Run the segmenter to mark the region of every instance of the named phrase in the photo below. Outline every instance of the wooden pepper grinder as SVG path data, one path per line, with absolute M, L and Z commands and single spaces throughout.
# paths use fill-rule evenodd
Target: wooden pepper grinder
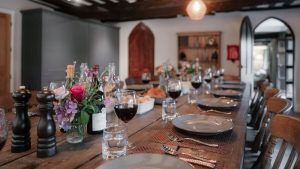
M 37 99 L 39 103 L 38 107 L 40 112 L 40 117 L 41 115 L 37 128 L 38 141 L 37 150 L 37 157 L 41 158 L 45 157 L 49 157 L 53 156 L 57 153 L 56 140 L 55 134 L 56 132 L 55 122 L 54 122 L 52 114 L 53 110 L 53 103 L 55 96 L 48 88 L 44 88 L 43 91 L 38 92 L 37 95 Z
M 29 90 L 28 89 L 27 91 L 25 86 L 20 86 L 18 91 L 13 92 L 12 96 L 15 102 L 14 104 L 16 111 L 16 117 L 14 121 L 13 122 L 12 129 L 13 133 L 12 137 L 11 152 L 16 153 L 18 153 L 26 151 L 30 149 L 31 147 L 30 130 L 31 126 L 30 121 L 28 115 L 28 106 L 27 102 L 28 102 L 31 96 L 31 94 Z

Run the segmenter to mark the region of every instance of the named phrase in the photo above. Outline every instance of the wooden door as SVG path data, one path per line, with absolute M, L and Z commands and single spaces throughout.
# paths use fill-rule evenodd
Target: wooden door
M 149 28 L 149 27 L 144 24 L 141 21 L 133 30 L 130 34 L 129 39 L 129 72 L 128 76 L 131 77 L 141 77 L 142 72 L 149 71 L 153 76 L 154 70 L 154 36 L 152 32 Z
M 252 26 L 250 20 L 248 16 L 247 16 L 243 19 L 240 31 L 240 57 L 241 55 L 240 64 L 240 76 L 242 81 L 247 82 L 252 82 L 253 77 L 252 74 L 252 58 L 254 39 L 253 35 Z
M 10 15 L 0 13 L 0 96 L 2 96 L 8 94 L 10 91 L 10 50 L 11 50 L 10 46 L 11 24 L 11 20 Z

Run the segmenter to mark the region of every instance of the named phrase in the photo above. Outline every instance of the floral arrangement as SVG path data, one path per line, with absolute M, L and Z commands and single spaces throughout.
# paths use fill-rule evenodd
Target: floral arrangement
M 194 63 L 191 63 L 187 62 L 181 63 L 181 67 L 180 72 L 182 75 L 193 74 L 195 72 L 201 72 L 202 70 L 202 69 L 199 63 L 198 59 L 198 57 Z
M 68 65 L 66 71 L 67 75 L 66 86 L 65 90 L 57 89 L 59 90 L 54 90 L 55 96 L 61 99 L 54 109 L 56 114 L 57 120 L 63 130 L 67 131 L 71 129 L 72 125 L 81 125 L 86 126 L 89 120 L 89 115 L 100 111 L 101 106 L 103 101 L 103 93 L 99 89 L 100 84 L 98 80 L 97 82 L 98 69 L 95 68 L 91 69 L 83 69 L 85 76 L 78 77 L 78 82 L 75 82 L 74 69 L 75 65 Z M 65 97 L 58 97 L 63 96 Z
M 157 76 L 159 76 L 163 74 L 171 76 L 170 75 L 176 74 L 176 71 L 173 65 L 171 64 L 165 63 L 161 65 L 156 67 L 154 71 L 154 74 Z

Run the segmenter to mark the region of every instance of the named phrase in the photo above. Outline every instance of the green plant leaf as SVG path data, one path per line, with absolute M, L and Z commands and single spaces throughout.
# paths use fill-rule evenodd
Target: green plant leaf
M 87 125 L 87 124 L 89 120 L 89 116 L 87 112 L 85 111 L 81 111 L 80 114 L 80 120 L 83 125 Z

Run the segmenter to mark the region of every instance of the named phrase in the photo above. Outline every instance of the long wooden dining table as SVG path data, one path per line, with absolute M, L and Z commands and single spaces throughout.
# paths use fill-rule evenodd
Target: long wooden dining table
M 37 158 L 37 126 L 40 116 L 30 116 L 31 126 L 31 149 L 25 152 L 19 153 L 11 153 L 11 138 L 12 132 L 10 128 L 6 143 L 0 154 L 0 169 L 13 169 L 24 168 L 28 169 L 39 168 L 65 168 L 81 168 L 85 169 L 96 168 L 106 161 L 102 160 L 101 151 L 101 146 L 102 134 L 96 135 L 86 135 L 83 143 L 77 144 L 70 144 L 66 142 L 65 134 L 60 132 L 57 125 L 56 139 L 58 152 L 55 156 L 46 158 Z M 206 142 L 219 144 L 218 148 L 197 145 L 181 142 L 177 146 L 190 148 L 201 153 L 205 158 L 217 160 L 216 168 L 233 169 L 242 168 L 243 164 L 244 148 L 246 136 L 246 120 L 250 97 L 250 86 L 246 85 L 240 104 L 239 108 L 234 111 L 230 114 L 226 114 L 202 111 L 197 105 L 188 104 L 187 100 L 187 96 L 181 96 L 177 101 L 177 110 L 181 115 L 186 114 L 202 114 L 210 116 L 219 116 L 232 119 L 234 126 L 232 131 L 214 136 L 192 136 L 193 137 Z M 166 134 L 172 132 L 182 136 L 191 136 L 178 130 L 173 127 L 171 122 L 166 122 L 162 120 L 161 115 L 162 107 L 159 105 L 155 105 L 153 110 L 141 115 L 136 115 L 128 124 L 128 133 L 129 141 L 135 144 L 136 148 L 127 153 L 164 153 L 159 149 L 162 144 L 176 145 L 177 144 L 167 139 Z M 13 120 L 15 115 L 10 112 L 7 116 L 9 122 Z M 203 168 L 201 165 L 195 168 Z

